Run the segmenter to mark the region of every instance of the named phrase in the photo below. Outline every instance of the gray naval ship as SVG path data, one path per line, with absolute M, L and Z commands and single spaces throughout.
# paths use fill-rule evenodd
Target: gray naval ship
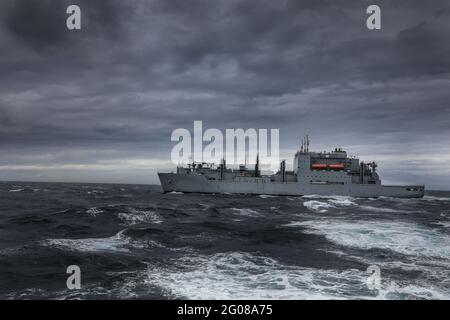
M 295 154 L 293 164 L 294 171 L 287 171 L 285 159 L 281 162 L 279 171 L 272 175 L 260 175 L 258 156 L 254 169 L 249 169 L 244 165 L 239 166 L 239 169 L 228 169 L 224 160 L 218 166 L 206 163 L 193 163 L 185 167 L 178 167 L 176 173 L 158 173 L 159 178 L 164 192 L 215 193 L 281 195 L 323 195 L 327 196 L 336 195 L 373 198 L 383 196 L 387 197 L 416 198 L 423 197 L 425 188 L 423 185 L 383 185 L 376 171 L 377 166 L 375 162 L 368 163 L 360 162 L 358 158 L 348 157 L 346 152 L 338 148 L 330 152 L 309 152 L 309 139 L 306 139 L 300 150 Z

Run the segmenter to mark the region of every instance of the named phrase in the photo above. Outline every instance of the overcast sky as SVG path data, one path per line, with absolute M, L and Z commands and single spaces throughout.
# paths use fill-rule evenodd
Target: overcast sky
M 290 0 L 154 0 L 147 1 L 79 0 L 0 0 L 0 180 L 150 183 L 157 183 L 156 169 L 170 170 L 171 132 L 178 127 L 193 130 L 193 120 L 202 120 L 205 128 L 280 128 L 281 156 L 290 162 L 303 134 L 310 134 L 313 151 L 341 147 L 364 160 L 377 160 L 385 183 L 423 183 L 433 189 L 450 189 L 450 1 L 399 0 L 343 1 Z M 66 6 L 77 3 L 82 9 L 82 31 L 69 31 L 66 27 Z M 382 9 L 382 31 L 366 29 L 366 7 L 377 3 Z

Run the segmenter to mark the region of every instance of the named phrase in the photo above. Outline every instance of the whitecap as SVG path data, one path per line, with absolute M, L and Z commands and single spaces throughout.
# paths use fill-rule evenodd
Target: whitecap
M 257 211 L 252 209 L 246 208 L 231 208 L 229 209 L 233 211 L 233 214 L 250 217 L 260 217 L 261 215 L 262 214 Z
M 106 192 L 97 190 L 91 190 L 93 191 L 88 191 L 87 194 L 103 194 Z
M 313 200 L 309 200 L 311 201 L 305 201 L 303 204 L 304 206 L 313 211 L 321 213 L 327 212 L 329 208 L 336 208 L 335 206 L 326 202 L 324 202 Z
M 87 213 L 94 217 L 104 212 L 103 210 L 99 209 L 96 207 L 91 207 L 93 208 L 89 208 L 86 212 Z
M 426 195 L 425 196 L 420 199 L 420 200 L 429 201 L 450 201 L 450 197 L 442 197 Z
M 329 200 L 329 202 L 335 205 L 340 206 L 353 206 L 357 205 L 356 203 L 347 198 L 343 198 L 345 199 L 333 199 Z
M 392 300 L 397 300 L 405 298 L 421 299 L 440 300 L 448 300 L 450 297 L 448 293 L 433 286 L 421 286 L 408 284 L 404 285 L 400 285 L 393 281 L 384 286 L 381 286 L 375 299 Z
M 407 255 L 421 256 L 450 259 L 450 238 L 445 234 L 433 229 L 429 229 L 416 224 L 403 222 L 385 221 L 362 221 L 354 222 L 339 220 L 312 220 L 314 221 L 294 222 L 284 226 L 292 227 L 299 226 L 309 228 L 303 232 L 324 235 L 327 239 L 341 245 L 365 249 L 377 248 L 390 250 Z
M 118 214 L 118 217 L 124 222 L 128 225 L 133 225 L 139 223 L 153 223 L 158 224 L 163 222 L 163 221 L 162 217 L 155 212 L 150 210 L 140 210 L 132 208 L 131 209 L 130 207 L 129 212 L 122 212 Z
M 55 247 L 66 250 L 92 253 L 93 252 L 107 252 L 126 253 L 130 252 L 130 249 L 142 249 L 149 246 L 157 247 L 161 247 L 161 245 L 155 241 L 150 240 L 144 241 L 135 241 L 124 234 L 124 229 L 113 236 L 105 238 L 95 238 L 73 239 L 48 239 L 40 242 L 42 245 Z
M 40 244 L 52 246 L 72 251 L 91 252 L 113 251 L 114 252 L 129 252 L 128 246 L 130 243 L 130 238 L 123 235 L 124 229 L 115 235 L 111 237 L 105 238 L 95 238 L 73 239 L 49 239 L 45 240 Z
M 259 197 L 264 199 L 267 198 L 274 198 L 279 197 L 275 195 L 271 195 L 261 194 L 263 195 L 259 195 Z
M 392 213 L 408 213 L 409 211 L 393 209 L 391 208 L 378 207 L 368 206 L 360 206 L 361 209 L 371 211 L 377 212 Z
M 347 200 L 352 201 L 356 199 L 350 196 L 336 195 L 323 195 L 313 194 L 311 195 L 304 195 L 299 198 L 312 199 L 324 199 L 343 200 Z
M 405 295 L 396 295 L 399 289 L 387 286 L 379 292 L 369 290 L 366 285 L 367 275 L 366 270 L 350 269 L 345 270 L 321 269 L 310 268 L 286 265 L 272 258 L 240 252 L 229 252 L 210 255 L 192 255 L 173 260 L 175 268 L 157 268 L 149 266 L 145 282 L 150 285 L 156 285 L 166 292 L 169 297 L 185 299 L 294 299 L 381 299 L 386 298 L 405 297 Z M 439 298 L 444 296 L 440 291 L 432 287 L 423 288 L 417 285 L 412 285 L 404 289 L 408 294 L 407 298 Z
M 186 256 L 174 262 L 177 266 L 174 270 L 149 268 L 147 284 L 159 286 L 175 298 L 202 299 L 319 299 L 340 298 L 338 293 L 343 286 L 353 287 L 357 284 L 361 287 L 365 284 L 360 277 L 358 271 L 352 270 L 343 272 L 331 271 L 324 271 L 323 277 L 320 270 L 284 266 L 276 260 L 270 258 L 255 256 L 248 253 L 233 252 L 229 253 L 220 253 L 209 256 Z M 332 289 L 336 290 L 334 295 Z
M 9 192 L 20 192 L 24 190 L 25 189 L 13 189 L 9 190 Z

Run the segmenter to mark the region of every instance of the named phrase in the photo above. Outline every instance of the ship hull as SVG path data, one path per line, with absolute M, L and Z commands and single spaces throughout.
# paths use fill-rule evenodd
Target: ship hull
M 158 173 L 159 178 L 164 192 L 206 193 L 218 193 L 268 195 L 289 195 L 293 196 L 312 195 L 322 195 L 326 196 L 333 195 L 372 198 L 383 196 L 388 197 L 411 198 L 419 198 L 424 196 L 424 186 L 394 186 L 362 184 L 330 185 L 313 185 L 308 182 L 277 182 L 267 181 L 267 179 L 251 177 L 241 177 L 230 180 L 208 180 L 205 176 L 198 174 L 191 174 Z

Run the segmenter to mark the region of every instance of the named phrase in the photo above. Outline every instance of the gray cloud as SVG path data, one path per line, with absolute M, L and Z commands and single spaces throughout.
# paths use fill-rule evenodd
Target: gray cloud
M 450 163 L 449 75 L 450 71 L 450 6 L 447 1 L 382 1 L 382 31 L 370 31 L 365 28 L 365 10 L 372 1 L 301 1 L 211 0 L 95 1 L 20 0 L 1 2 L 0 10 L 0 145 L 3 151 L 0 160 L 0 179 L 53 180 L 125 182 L 156 182 L 155 167 L 166 168 L 171 148 L 170 133 L 177 127 L 192 128 L 194 120 L 203 120 L 205 127 L 230 128 L 240 127 L 280 128 L 283 156 L 289 159 L 302 134 L 309 133 L 318 150 L 341 146 L 368 159 L 380 160 L 380 169 L 390 178 L 402 181 L 426 183 L 435 188 L 449 188 L 450 172 L 439 175 L 431 167 L 436 161 L 448 167 Z M 65 7 L 76 2 L 82 9 L 82 31 L 70 32 L 65 27 Z

